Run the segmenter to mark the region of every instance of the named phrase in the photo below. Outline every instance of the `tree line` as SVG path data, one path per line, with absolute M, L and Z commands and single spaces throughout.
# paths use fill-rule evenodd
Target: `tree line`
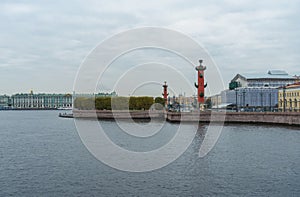
M 165 102 L 163 98 L 159 97 L 154 98 L 152 97 L 145 96 L 141 97 L 89 97 L 91 98 L 83 97 L 79 97 L 75 98 L 74 103 L 74 107 L 80 110 L 113 110 L 111 109 L 118 110 L 149 110 L 152 105 L 156 103 L 155 108 L 156 109 L 162 109 L 164 105 Z M 156 105 L 159 104 L 161 105 Z

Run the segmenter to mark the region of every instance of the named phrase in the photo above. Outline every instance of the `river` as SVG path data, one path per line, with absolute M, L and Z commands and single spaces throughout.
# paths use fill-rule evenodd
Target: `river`
M 125 172 L 110 167 L 97 160 L 87 149 L 83 144 L 77 132 L 73 119 L 58 118 L 59 111 L 0 111 L 0 196 L 160 196 L 293 196 L 300 196 L 300 129 L 296 127 L 273 126 L 267 125 L 243 125 L 239 124 L 225 125 L 217 143 L 210 153 L 202 159 L 198 157 L 199 149 L 207 129 L 208 125 L 200 125 L 192 143 L 186 151 L 176 160 L 169 165 L 157 170 L 141 173 Z M 149 146 L 160 146 L 167 142 L 174 133 L 174 129 L 179 125 L 169 123 L 165 123 L 162 135 L 148 143 L 142 142 L 144 146 L 129 140 L 122 134 L 118 134 L 120 128 L 112 121 L 102 121 L 103 126 L 111 131 L 111 137 L 116 137 L 115 142 L 127 149 L 151 148 Z M 146 124 L 141 121 L 137 124 Z

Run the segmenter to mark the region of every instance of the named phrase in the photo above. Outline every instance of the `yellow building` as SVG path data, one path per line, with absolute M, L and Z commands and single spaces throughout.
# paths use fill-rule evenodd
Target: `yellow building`
M 279 111 L 293 111 L 300 112 L 300 83 L 296 83 L 296 84 L 289 85 L 283 88 L 280 88 L 278 92 L 278 105 Z

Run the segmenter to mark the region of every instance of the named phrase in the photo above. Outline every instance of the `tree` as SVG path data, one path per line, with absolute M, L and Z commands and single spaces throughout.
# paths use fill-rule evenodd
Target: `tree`
M 155 104 L 155 109 L 158 110 L 162 110 L 164 108 L 165 104 L 165 99 L 160 97 L 156 97 L 154 101 L 156 105 Z
M 205 101 L 205 104 L 208 106 L 206 107 L 210 109 L 212 107 L 212 103 L 211 98 L 207 98 Z
M 165 104 L 165 99 L 161 97 L 156 97 L 154 102 L 157 103 L 158 103 L 164 106 Z
M 95 97 L 97 98 L 91 97 L 92 98 L 86 97 L 78 97 L 75 99 L 74 104 L 75 108 L 77 108 L 81 110 L 90 110 L 94 109 L 101 110 L 113 110 L 111 109 L 118 110 L 149 110 L 151 106 L 152 106 L 154 102 L 153 97 L 148 97 L 144 96 L 146 97 Z

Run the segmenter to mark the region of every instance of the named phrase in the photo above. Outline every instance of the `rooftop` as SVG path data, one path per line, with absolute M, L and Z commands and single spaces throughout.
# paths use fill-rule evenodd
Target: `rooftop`
M 299 82 L 297 83 L 296 83 L 286 86 L 287 90 L 288 89 L 300 88 L 300 82 Z
M 266 73 L 248 73 L 240 74 L 240 76 L 245 78 L 248 79 L 295 79 L 295 77 L 291 75 L 289 75 L 286 71 L 282 70 L 270 70 Z

